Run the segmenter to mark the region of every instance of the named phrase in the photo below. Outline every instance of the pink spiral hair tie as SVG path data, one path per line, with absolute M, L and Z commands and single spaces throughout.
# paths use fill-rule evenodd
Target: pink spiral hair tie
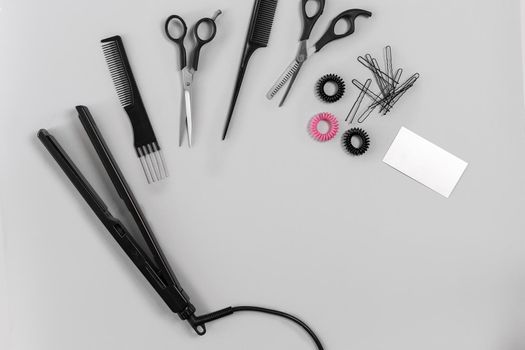
M 337 134 L 339 130 L 339 123 L 335 116 L 329 113 L 319 113 L 311 119 L 308 128 L 309 132 L 314 139 L 320 142 L 325 142 L 330 140 L 334 138 Z M 324 121 L 329 124 L 329 130 L 325 133 L 321 133 L 318 128 L 320 122 Z

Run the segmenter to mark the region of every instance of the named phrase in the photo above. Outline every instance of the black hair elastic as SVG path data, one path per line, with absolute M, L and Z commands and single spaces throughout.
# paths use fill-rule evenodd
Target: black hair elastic
M 355 156 L 360 156 L 367 152 L 369 148 L 370 144 L 370 140 L 369 136 L 365 130 L 358 128 L 352 128 L 344 133 L 342 137 L 342 143 L 345 150 L 349 153 Z M 359 147 L 355 147 L 352 143 L 352 138 L 357 137 L 361 143 Z
M 344 81 L 340 76 L 333 74 L 327 74 L 319 79 L 316 85 L 316 92 L 320 99 L 328 103 L 333 103 L 341 99 L 345 93 L 346 85 Z M 336 90 L 334 94 L 328 95 L 325 91 L 325 86 L 329 83 L 334 83 L 336 86 Z

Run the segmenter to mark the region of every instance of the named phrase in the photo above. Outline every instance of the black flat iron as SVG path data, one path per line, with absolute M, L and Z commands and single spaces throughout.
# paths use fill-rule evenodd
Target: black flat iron
M 150 251 L 153 258 L 148 257 L 127 228 L 115 217 L 111 213 L 106 205 L 85 178 L 55 138 L 46 129 L 41 129 L 37 136 L 105 227 L 136 266 L 172 311 L 182 319 L 188 322 L 198 335 L 204 335 L 206 331 L 206 323 L 219 319 L 237 312 L 246 311 L 255 311 L 282 317 L 294 322 L 305 330 L 312 338 L 319 350 L 324 350 L 321 342 L 312 330 L 302 321 L 296 317 L 280 311 L 254 306 L 246 306 L 228 307 L 218 311 L 200 316 L 196 316 L 196 308 L 190 303 L 190 299 L 177 280 L 158 243 L 147 220 L 109 149 L 87 107 L 78 105 L 76 108 L 81 122 L 118 194 L 131 214 Z

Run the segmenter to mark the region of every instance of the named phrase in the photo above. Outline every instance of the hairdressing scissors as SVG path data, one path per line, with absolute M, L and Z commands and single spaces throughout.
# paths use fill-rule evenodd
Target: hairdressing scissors
M 314 0 L 318 5 L 316 13 L 310 16 L 307 14 L 307 3 L 311 0 L 302 0 L 303 31 L 300 40 L 298 52 L 295 58 L 278 79 L 266 95 L 268 99 L 271 99 L 289 82 L 287 89 L 279 105 L 283 105 L 296 79 L 298 74 L 304 63 L 309 57 L 318 52 L 326 45 L 331 42 L 348 36 L 354 33 L 355 29 L 355 19 L 359 16 L 371 17 L 372 13 L 368 11 L 359 9 L 351 9 L 343 12 L 333 19 L 328 29 L 322 37 L 312 46 L 307 45 L 314 26 L 323 13 L 325 5 L 325 0 Z M 336 31 L 336 24 L 342 20 L 346 21 L 348 26 L 344 32 L 339 34 Z
M 196 44 L 192 54 L 187 58 L 187 53 L 184 43 L 185 38 L 188 30 L 185 22 L 179 15 L 172 15 L 167 18 L 165 25 L 165 31 L 168 38 L 178 46 L 180 57 L 180 63 L 181 77 L 183 96 L 182 96 L 179 138 L 179 146 L 182 145 L 185 129 L 188 137 L 188 144 L 190 148 L 192 144 L 193 121 L 192 116 L 191 99 L 194 76 L 198 68 L 198 63 L 201 49 L 205 45 L 212 41 L 216 34 L 217 29 L 215 21 L 222 12 L 218 9 L 212 18 L 203 18 L 198 21 L 192 29 Z M 209 26 L 210 30 L 207 36 L 203 37 L 199 30 L 202 24 Z M 182 29 L 182 33 L 177 35 L 173 33 L 172 28 L 178 24 Z

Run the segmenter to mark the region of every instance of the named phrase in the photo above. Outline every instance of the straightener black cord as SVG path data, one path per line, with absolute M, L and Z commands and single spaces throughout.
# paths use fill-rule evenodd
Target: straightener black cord
M 324 350 L 324 349 L 319 339 L 312 329 L 304 322 L 298 318 L 292 315 L 279 311 L 265 308 L 250 306 L 240 306 L 232 308 L 233 312 L 249 311 L 258 312 L 269 314 L 282 317 L 287 319 L 297 324 L 307 332 L 310 336 L 316 345 L 319 350 Z
M 312 339 L 316 345 L 318 350 L 324 350 L 324 349 L 320 340 L 313 330 L 304 322 L 298 318 L 294 316 L 284 312 L 276 310 L 266 308 L 251 306 L 238 306 L 234 307 L 229 307 L 225 309 L 209 314 L 200 316 L 193 316 L 191 322 L 194 326 L 204 326 L 205 323 L 213 321 L 230 315 L 237 312 L 257 312 L 269 314 L 281 317 L 289 320 L 295 323 L 305 330 L 309 335 Z

